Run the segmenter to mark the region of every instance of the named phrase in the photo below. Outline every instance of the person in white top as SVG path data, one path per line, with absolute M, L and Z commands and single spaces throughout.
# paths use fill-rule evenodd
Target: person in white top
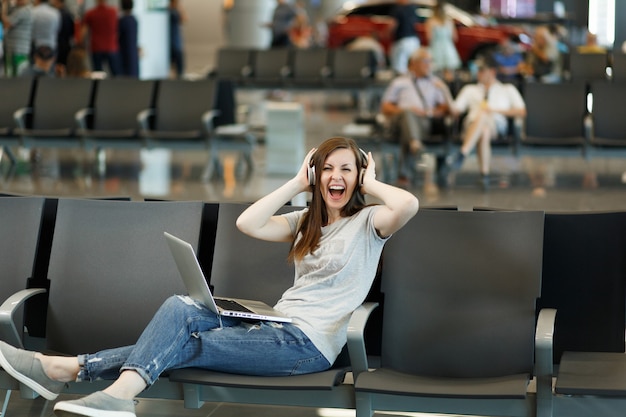
M 488 188 L 491 157 L 491 141 L 495 139 L 501 134 L 505 134 L 508 127 L 508 118 L 526 117 L 526 109 L 524 101 L 516 87 L 511 84 L 500 83 L 497 78 L 497 62 L 490 56 L 484 56 L 478 64 L 478 83 L 464 86 L 458 94 L 450 110 L 457 116 L 467 112 L 464 122 L 463 140 L 462 145 L 458 153 L 448 160 L 448 165 L 455 170 L 460 169 L 466 157 L 476 148 L 482 177 L 481 181 L 484 188 Z

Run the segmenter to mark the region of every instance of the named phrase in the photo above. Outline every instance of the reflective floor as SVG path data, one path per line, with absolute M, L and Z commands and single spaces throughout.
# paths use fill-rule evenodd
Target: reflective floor
M 202 179 L 208 161 L 208 151 L 171 151 L 160 149 L 148 151 L 107 149 L 105 156 L 96 162 L 93 154 L 86 154 L 79 150 L 41 149 L 36 151 L 14 150 L 19 162 L 10 170 L 6 154 L 0 162 L 3 175 L 0 181 L 0 193 L 57 196 L 154 198 L 160 199 L 251 202 L 282 184 L 289 176 L 267 173 L 267 150 L 262 137 L 252 156 L 255 164 L 252 176 L 237 175 L 234 168 L 235 155 L 223 154 L 220 158 L 225 167 L 223 178 L 206 181 Z M 447 187 L 437 187 L 432 180 L 433 159 L 426 156 L 419 164 L 418 180 L 408 188 L 419 197 L 423 206 L 457 206 L 462 209 L 481 207 L 559 211 L 583 211 L 616 210 L 626 208 L 626 159 L 614 158 L 598 158 L 588 161 L 578 157 L 551 157 L 545 156 L 514 158 L 508 155 L 496 155 L 493 159 L 491 181 L 487 192 L 479 185 L 476 157 L 470 157 L 461 171 L 451 178 Z M 284 92 L 277 95 L 282 99 L 302 104 L 305 117 L 304 130 L 305 149 L 309 149 L 328 137 L 339 133 L 358 113 L 351 96 L 345 93 L 326 94 L 301 92 L 297 94 Z M 241 119 L 256 125 L 263 125 L 267 118 L 263 110 L 268 93 L 259 91 L 240 91 L 237 98 L 241 112 Z M 379 174 L 381 163 L 377 160 Z
M 266 146 L 262 140 L 254 152 L 254 170 L 250 176 L 236 175 L 235 155 L 226 153 L 220 157 L 225 168 L 223 178 L 203 181 L 208 158 L 207 151 L 123 150 L 110 150 L 98 161 L 78 150 L 15 150 L 18 163 L 10 170 L 6 155 L 1 159 L 0 193 L 24 195 L 85 197 L 128 197 L 135 200 L 150 198 L 160 199 L 252 202 L 282 184 L 289 176 L 268 174 Z M 461 171 L 454 176 L 447 187 L 438 188 L 432 180 L 432 158 L 427 156 L 420 161 L 417 181 L 408 188 L 420 198 L 422 206 L 456 206 L 467 211 L 475 207 L 558 211 L 601 211 L 626 209 L 626 159 L 606 158 L 584 161 L 580 158 L 537 157 L 516 159 L 509 156 L 496 156 L 493 163 L 492 180 L 487 192 L 478 185 L 478 172 L 475 157 L 470 157 Z M 280 98 L 302 103 L 305 116 L 305 148 L 309 149 L 329 136 L 338 134 L 345 125 L 351 122 L 358 112 L 349 95 L 339 93 L 330 95 L 304 93 L 282 94 Z M 185 410 L 180 401 L 140 400 L 137 410 L 139 416 L 214 416 L 221 417 L 253 415 L 258 417 L 284 415 L 292 417 L 307 416 L 329 417 L 324 411 L 289 407 L 258 407 L 246 405 L 208 404 L 199 410 Z M 242 118 L 255 125 L 262 125 L 265 117 L 262 108 L 267 92 L 243 92 L 238 95 Z M 52 415 L 51 405 L 40 399 L 33 401 L 19 399 L 19 394 L 14 394 L 7 414 L 11 417 Z M 345 415 L 349 417 L 354 414 L 348 410 Z

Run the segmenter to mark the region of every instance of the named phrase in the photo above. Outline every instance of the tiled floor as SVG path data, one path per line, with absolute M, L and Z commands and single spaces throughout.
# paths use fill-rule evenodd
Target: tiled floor
M 108 151 L 105 162 L 106 174 L 100 175 L 80 170 L 76 162 L 83 155 L 75 150 L 42 150 L 34 154 L 24 151 L 18 152 L 19 162 L 13 172 L 8 172 L 5 157 L 0 165 L 4 175 L 0 180 L 0 193 L 55 196 L 92 197 L 129 197 L 136 200 L 145 198 L 217 201 L 253 201 L 282 184 L 288 178 L 266 175 L 265 146 L 259 145 L 254 152 L 255 171 L 247 181 L 227 174 L 223 180 L 201 181 L 207 158 L 206 152 L 170 152 L 159 150 L 145 152 L 122 150 Z M 420 199 L 423 206 L 457 206 L 464 210 L 479 207 L 557 211 L 602 211 L 626 209 L 626 159 L 596 159 L 588 162 L 572 158 L 523 158 L 519 160 L 510 157 L 498 156 L 494 158 L 492 187 L 486 193 L 475 183 L 478 177 L 475 158 L 471 157 L 449 187 L 438 189 L 425 181 L 427 167 L 421 166 L 422 177 L 411 189 Z M 343 125 L 350 122 L 356 113 L 349 96 L 342 94 L 328 95 L 302 93 L 291 95 L 291 99 L 304 104 L 306 119 L 306 149 L 311 148 L 325 138 L 338 133 Z M 262 407 L 226 404 L 207 404 L 199 410 L 185 410 L 180 401 L 140 400 L 137 410 L 139 416 L 208 416 L 223 417 L 247 415 L 256 417 L 275 416 L 303 417 L 328 416 L 318 410 L 287 407 Z M 7 414 L 12 417 L 52 416 L 51 405 L 42 400 L 21 400 L 15 392 Z M 245 92 L 238 97 L 240 103 L 248 107 L 254 120 L 264 119 L 258 112 L 265 93 Z M 226 155 L 225 160 L 231 162 L 232 156 Z M 353 412 L 347 412 L 346 417 L 352 416 Z
M 265 148 L 262 144 L 254 150 L 255 169 L 251 178 L 243 179 L 227 175 L 225 179 L 205 182 L 201 179 L 207 158 L 206 152 L 108 150 L 105 164 L 107 173 L 103 176 L 79 170 L 76 161 L 83 156 L 78 150 L 59 150 L 41 149 L 36 156 L 36 163 L 31 163 L 28 152 L 20 152 L 21 160 L 14 171 L 0 179 L 0 192 L 9 193 L 60 196 L 126 196 L 135 199 L 151 198 L 170 199 L 200 199 L 210 201 L 253 201 L 281 184 L 287 177 L 265 175 Z M 509 156 L 495 156 L 493 163 L 490 191 L 484 192 L 477 183 L 478 174 L 475 156 L 470 158 L 448 188 L 433 187 L 424 179 L 428 170 L 428 160 L 421 166 L 422 178 L 411 189 L 420 199 L 423 206 L 457 206 L 463 209 L 485 207 L 558 211 L 615 210 L 626 208 L 626 159 L 612 158 L 601 158 L 585 161 L 581 158 L 535 157 L 513 158 Z M 329 136 L 336 134 L 357 115 L 349 95 L 340 93 L 329 95 L 301 92 L 287 97 L 303 104 L 305 111 L 305 148 L 310 148 Z M 261 105 L 265 92 L 243 92 L 238 95 L 239 103 L 249 110 L 249 117 L 256 121 L 264 120 Z M 0 167 L 7 174 L 7 160 L 3 158 Z

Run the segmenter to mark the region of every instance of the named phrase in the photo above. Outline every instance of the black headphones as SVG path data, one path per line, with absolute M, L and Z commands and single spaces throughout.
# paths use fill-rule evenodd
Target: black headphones
M 363 179 L 366 171 L 368 159 L 368 154 L 360 148 L 359 149 L 362 157 L 361 164 L 362 167 L 359 174 L 359 185 L 363 185 Z M 308 173 L 308 177 L 310 186 L 314 186 L 316 179 L 316 174 L 313 156 L 316 154 L 314 153 L 311 157 L 309 162 Z

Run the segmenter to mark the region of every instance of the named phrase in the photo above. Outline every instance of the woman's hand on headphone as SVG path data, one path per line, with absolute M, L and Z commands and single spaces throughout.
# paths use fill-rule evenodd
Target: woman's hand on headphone
M 360 190 L 362 194 L 367 194 L 367 188 L 368 184 L 375 180 L 376 176 L 375 169 L 375 162 L 371 152 L 367 152 L 367 167 L 363 176 L 361 188 Z
M 314 154 L 317 150 L 317 148 L 312 148 L 306 155 L 299 171 L 296 178 L 302 187 L 302 191 L 310 191 L 311 189 L 309 177 L 308 178 L 309 173 L 310 163 L 312 158 Z

